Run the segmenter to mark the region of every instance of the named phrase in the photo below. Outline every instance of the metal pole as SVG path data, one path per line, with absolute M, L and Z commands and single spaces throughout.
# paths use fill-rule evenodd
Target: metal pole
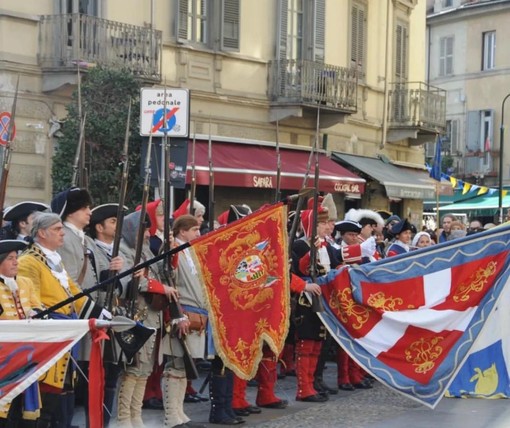
M 504 164 L 503 160 L 504 148 L 504 108 L 506 100 L 510 97 L 510 93 L 505 96 L 502 102 L 501 111 L 500 139 L 500 150 L 499 173 L 499 205 L 498 203 L 499 211 L 499 224 L 503 223 L 503 170 Z

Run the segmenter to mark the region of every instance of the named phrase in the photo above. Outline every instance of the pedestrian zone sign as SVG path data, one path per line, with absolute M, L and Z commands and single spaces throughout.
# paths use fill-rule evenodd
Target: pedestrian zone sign
M 141 88 L 140 118 L 140 135 L 145 136 L 164 137 L 162 136 L 187 138 L 189 135 L 189 91 L 185 89 L 161 88 Z

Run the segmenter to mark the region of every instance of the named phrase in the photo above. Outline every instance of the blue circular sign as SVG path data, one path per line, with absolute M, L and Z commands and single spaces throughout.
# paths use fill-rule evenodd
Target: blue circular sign
M 175 114 L 172 113 L 172 110 L 161 108 L 154 113 L 153 118 L 153 122 L 152 126 L 155 132 L 168 132 L 172 130 L 176 123 L 176 119 Z M 165 128 L 164 116 L 163 118 L 164 110 L 166 113 L 166 126 Z

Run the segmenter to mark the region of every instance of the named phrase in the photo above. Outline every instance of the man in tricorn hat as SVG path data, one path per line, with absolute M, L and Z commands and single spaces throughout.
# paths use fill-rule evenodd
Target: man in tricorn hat
M 51 202 L 52 211 L 61 217 L 64 227 L 64 245 L 57 250 L 72 280 L 84 289 L 88 289 L 98 283 L 102 271 L 120 271 L 123 264 L 123 257 L 117 256 L 106 264 L 106 260 L 96 256 L 98 250 L 93 240 L 85 234 L 85 228 L 89 225 L 91 214 L 92 200 L 88 190 L 76 187 L 72 187 L 57 194 Z M 80 352 L 78 358 L 82 372 L 87 376 L 91 344 L 89 334 L 80 343 Z M 86 410 L 88 403 L 88 388 L 87 381 L 83 376 L 79 376 L 76 390 L 78 394 L 83 396 L 83 400 Z M 98 302 L 104 299 L 104 294 L 98 291 L 92 297 Z
M 19 275 L 29 277 L 34 284 L 35 289 L 39 290 L 41 301 L 46 307 L 50 307 L 80 293 L 81 290 L 69 275 L 57 250 L 64 244 L 64 227 L 59 216 L 53 213 L 37 213 L 34 217 L 32 226 L 31 237 L 34 243 L 19 257 Z M 75 374 L 75 369 L 70 362 L 70 353 L 67 353 L 53 366 L 41 380 L 41 393 L 42 403 L 41 416 L 36 427 L 43 428 L 52 426 L 53 420 L 58 420 L 63 428 L 70 425 L 74 411 L 74 395 L 73 391 Z M 109 318 L 109 314 L 105 311 L 90 298 L 84 296 L 65 306 L 55 311 L 55 317 L 67 319 L 80 318 Z
M 25 240 L 30 234 L 33 216 L 37 212 L 47 211 L 51 208 L 44 203 L 29 201 L 25 201 L 16 204 L 5 209 L 4 220 L 11 222 L 11 228 L 15 234 L 14 239 Z
M 112 255 L 117 225 L 117 216 L 119 204 L 115 203 L 108 203 L 96 207 L 91 210 L 90 222 L 87 229 L 88 233 L 96 245 L 94 255 L 99 264 L 105 266 L 110 264 L 112 260 Z M 110 417 L 113 412 L 113 405 L 117 387 L 117 383 L 120 372 L 120 368 L 117 364 L 117 360 L 112 361 L 112 358 L 108 361 L 105 356 L 104 362 L 105 372 L 104 407 L 103 418 L 105 427 L 109 426 Z M 123 289 L 127 284 L 126 280 L 121 280 L 120 283 L 113 283 L 117 286 L 115 292 L 112 296 L 112 301 L 106 301 L 106 289 L 98 291 L 97 295 L 99 303 L 106 307 L 117 307 L 116 303 L 122 294 Z M 115 351 L 112 356 L 120 354 L 116 340 L 111 340 L 112 343 L 105 344 L 105 346 L 115 346 Z M 110 271 L 101 271 L 99 280 L 103 281 L 108 278 Z M 122 266 L 120 270 L 125 270 L 125 265 L 123 257 L 119 255 L 122 259 Z M 123 207 L 123 211 L 127 211 L 127 207 Z
M 27 246 L 27 242 L 16 240 L 2 240 L 0 244 L 0 320 L 20 320 L 29 318 L 35 314 L 42 306 L 31 280 L 25 277 L 17 276 L 18 270 L 17 253 Z M 36 428 L 36 419 L 39 415 L 38 400 L 33 400 L 33 396 L 38 396 L 38 381 L 29 387 L 30 393 L 18 395 L 11 403 L 0 408 L 0 428 L 7 428 L 21 426 L 25 428 Z

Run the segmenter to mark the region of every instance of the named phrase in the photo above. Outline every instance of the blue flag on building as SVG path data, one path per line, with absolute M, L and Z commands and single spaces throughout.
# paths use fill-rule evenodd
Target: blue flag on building
M 441 181 L 441 157 L 442 141 L 441 136 L 438 136 L 436 143 L 436 149 L 434 158 L 433 165 L 430 171 L 430 177 L 438 181 Z

